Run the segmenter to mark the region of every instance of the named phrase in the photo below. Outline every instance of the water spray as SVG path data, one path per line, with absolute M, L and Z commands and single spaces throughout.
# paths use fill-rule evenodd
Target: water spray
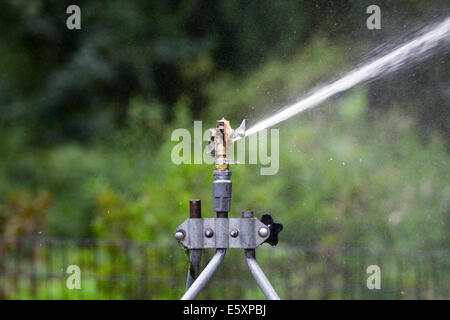
M 255 248 L 266 242 L 273 246 L 278 244 L 278 234 L 283 228 L 282 224 L 275 222 L 269 213 L 264 214 L 260 221 L 255 217 L 253 211 L 243 211 L 241 218 L 229 218 L 229 213 L 231 209 L 232 187 L 230 165 L 236 163 L 229 161 L 227 157 L 228 151 L 233 142 L 245 136 L 246 119 L 236 130 L 232 129 L 228 120 L 223 118 L 217 121 L 216 128 L 210 129 L 210 153 L 216 159 L 215 164 L 213 188 L 215 218 L 202 218 L 201 211 L 201 200 L 190 200 L 190 218 L 183 222 L 176 230 L 174 235 L 181 245 L 190 250 L 190 261 L 186 285 L 186 291 L 181 300 L 190 300 L 195 298 L 207 283 L 221 264 L 228 248 L 238 248 L 244 250 L 247 264 L 253 277 L 267 299 L 276 300 L 280 299 L 273 287 L 258 264 L 256 259 Z M 199 275 L 202 249 L 214 248 L 217 252 Z
M 360 83 L 366 82 L 382 76 L 386 75 L 403 67 L 407 64 L 415 61 L 419 61 L 430 56 L 433 49 L 435 49 L 444 41 L 450 39 L 450 18 L 446 18 L 443 22 L 437 24 L 420 32 L 408 42 L 395 48 L 387 53 L 378 56 L 367 63 L 361 65 L 341 78 L 312 92 L 304 98 L 282 109 L 274 115 L 256 124 L 245 132 L 245 136 L 249 136 L 279 123 L 292 117 L 297 114 L 316 106 L 333 96 L 349 89 Z

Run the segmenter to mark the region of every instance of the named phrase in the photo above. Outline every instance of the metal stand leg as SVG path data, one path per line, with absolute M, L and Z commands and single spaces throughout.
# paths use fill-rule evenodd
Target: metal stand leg
M 200 249 L 191 249 L 190 252 L 190 264 L 187 275 L 186 286 L 186 291 L 189 289 L 194 282 L 197 277 L 198 277 L 200 269 L 201 258 L 202 254 L 202 250 Z
M 191 300 L 195 299 L 198 294 L 203 288 L 207 283 L 223 261 L 224 257 L 226 253 L 226 249 L 217 249 L 213 257 L 208 264 L 186 292 L 180 300 Z
M 280 298 L 277 294 L 269 281 L 262 270 L 259 266 L 257 262 L 255 253 L 255 249 L 245 249 L 244 251 L 245 253 L 247 264 L 249 268 L 252 275 L 260 288 L 267 299 L 272 300 L 280 300 Z
M 188 270 L 186 284 L 186 291 L 188 290 L 198 276 L 200 272 L 200 266 L 202 253 L 202 249 L 190 249 L 190 264 Z M 195 200 L 190 200 L 190 219 L 201 219 L 201 200 L 197 199 Z

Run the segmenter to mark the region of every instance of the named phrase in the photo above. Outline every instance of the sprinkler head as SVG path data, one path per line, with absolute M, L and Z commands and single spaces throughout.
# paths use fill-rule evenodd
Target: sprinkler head
M 216 158 L 216 170 L 228 170 L 229 164 L 234 164 L 227 159 L 228 149 L 232 144 L 233 142 L 242 138 L 245 136 L 245 131 L 247 120 L 244 119 L 239 127 L 235 131 L 231 127 L 229 121 L 224 118 L 217 121 L 216 128 L 210 129 L 211 138 L 209 143 L 210 145 L 210 152 L 212 156 Z

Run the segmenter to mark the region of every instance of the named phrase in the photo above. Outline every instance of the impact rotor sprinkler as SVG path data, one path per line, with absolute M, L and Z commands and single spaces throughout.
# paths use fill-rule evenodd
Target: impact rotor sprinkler
M 210 151 L 212 156 L 216 158 L 216 162 L 215 166 L 216 170 L 227 170 L 229 164 L 238 164 L 229 162 L 227 158 L 228 151 L 228 147 L 232 145 L 233 142 L 245 137 L 245 130 L 247 122 L 245 118 L 239 127 L 235 130 L 232 129 L 228 120 L 223 118 L 217 121 L 217 127 L 210 129 Z
M 229 161 L 227 157 L 229 149 L 233 142 L 245 136 L 245 129 L 247 121 L 243 120 L 241 124 L 236 130 L 232 129 L 228 120 L 223 118 L 217 121 L 216 128 L 211 129 L 210 150 L 212 156 L 216 158 L 215 165 L 213 187 L 215 218 L 201 218 L 201 200 L 190 200 L 190 219 L 186 220 L 176 229 L 174 236 L 182 245 L 190 250 L 190 266 L 186 286 L 186 292 L 182 298 L 184 300 L 194 299 L 210 279 L 222 262 L 228 248 L 237 248 L 244 249 L 247 264 L 253 276 L 261 290 L 268 299 L 280 299 L 274 289 L 256 261 L 255 248 L 265 242 L 275 246 L 278 242 L 278 234 L 283 228 L 282 224 L 275 222 L 269 214 L 263 214 L 261 221 L 256 219 L 252 211 L 244 211 L 241 218 L 228 218 L 231 208 L 232 189 L 230 164 L 237 164 Z M 202 249 L 215 248 L 216 253 L 202 272 L 198 276 Z

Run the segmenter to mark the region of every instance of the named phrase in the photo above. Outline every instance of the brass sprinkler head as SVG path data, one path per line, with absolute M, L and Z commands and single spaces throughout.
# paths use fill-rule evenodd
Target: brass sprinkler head
M 210 142 L 210 150 L 211 154 L 216 160 L 215 166 L 216 170 L 228 170 L 229 164 L 233 164 L 227 158 L 228 151 L 234 141 L 238 140 L 245 136 L 245 128 L 248 121 L 244 119 L 239 127 L 235 131 L 231 127 L 229 121 L 223 118 L 217 121 L 216 128 L 210 129 L 211 138 L 209 144 Z

